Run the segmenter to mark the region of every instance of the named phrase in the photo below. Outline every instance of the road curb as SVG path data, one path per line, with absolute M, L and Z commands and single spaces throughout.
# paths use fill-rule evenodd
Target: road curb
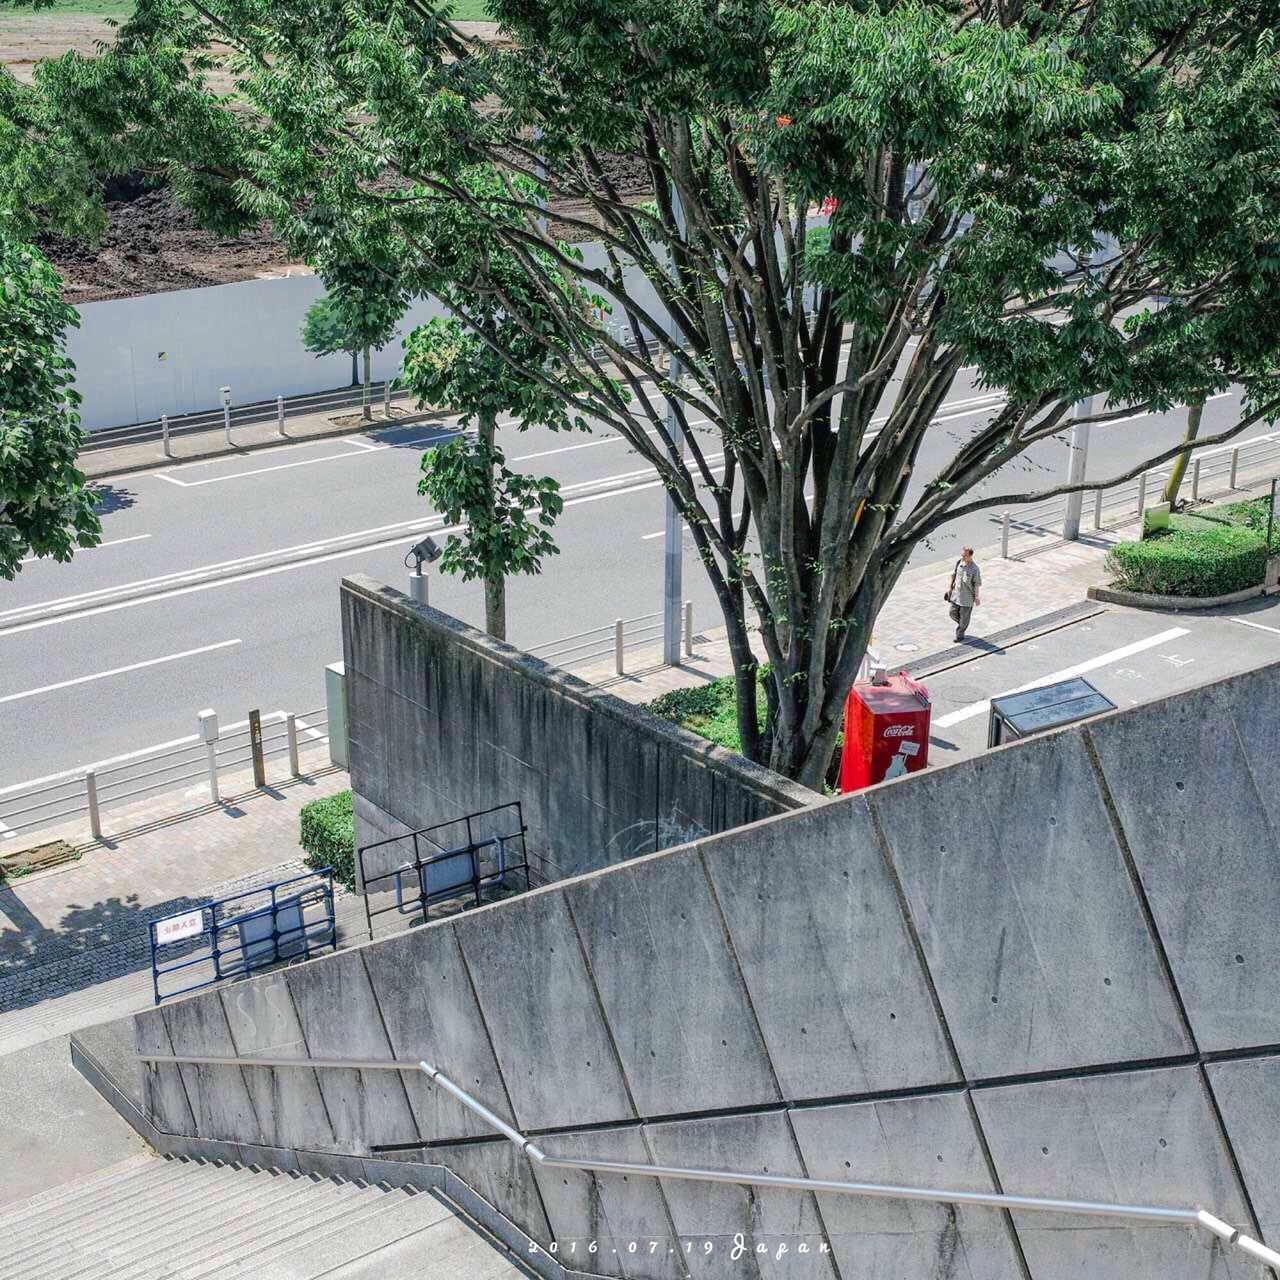
M 1181 612 L 1206 610 L 1218 607 L 1237 604 L 1265 595 L 1264 585 L 1258 586 L 1213 597 L 1191 597 L 1134 592 L 1111 587 L 1097 586 L 1088 588 L 1088 598 L 1101 602 L 1150 610 Z

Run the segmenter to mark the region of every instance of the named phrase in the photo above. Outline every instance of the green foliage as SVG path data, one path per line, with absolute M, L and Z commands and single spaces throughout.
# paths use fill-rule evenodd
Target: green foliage
M 68 561 L 76 547 L 92 547 L 100 540 L 101 526 L 94 512 L 94 497 L 76 466 L 77 452 L 83 437 L 76 408 L 80 398 L 72 388 L 73 366 L 64 353 L 64 329 L 79 322 L 75 310 L 60 300 L 60 278 L 35 247 L 7 237 L 0 218 L 0 578 L 12 580 L 20 570 L 22 560 L 32 555 Z
M 1269 519 L 1271 501 L 1269 496 L 1208 508 L 1196 514 L 1209 521 L 1219 517 L 1231 524 L 1243 526 L 1265 539 L 1270 524 L 1272 535 L 1271 551 L 1280 550 L 1280 514 L 1273 520 Z
M 466 531 L 448 536 L 439 565 L 446 572 L 459 574 L 466 580 L 518 574 L 538 574 L 544 556 L 559 554 L 550 530 L 564 507 L 558 484 L 553 478 L 522 475 L 507 468 L 501 449 L 474 438 L 465 436 L 424 453 L 418 493 L 427 496 L 450 524 L 467 521 Z
M 310 802 L 302 808 L 300 815 L 300 844 L 306 854 L 305 865 L 314 870 L 332 866 L 336 880 L 353 892 L 356 885 L 353 804 L 353 793 L 349 790 Z
M 694 688 L 670 691 L 647 704 L 645 709 L 659 717 L 677 724 L 722 747 L 735 752 L 742 751 L 737 721 L 734 677 L 728 676 Z M 765 709 L 761 695 L 761 713 Z
M 1135 592 L 1190 597 L 1209 597 L 1227 594 L 1262 584 L 1264 579 L 1266 555 L 1263 536 L 1244 525 L 1205 519 L 1196 516 L 1174 515 L 1168 530 L 1159 531 L 1140 541 L 1120 543 L 1108 552 L 1105 564 L 1115 586 Z

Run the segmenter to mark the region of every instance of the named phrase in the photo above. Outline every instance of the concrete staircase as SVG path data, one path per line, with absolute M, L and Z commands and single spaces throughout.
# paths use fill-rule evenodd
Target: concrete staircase
M 51 1190 L 0 1211 L 0 1276 L 23 1280 L 196 1280 L 207 1277 L 269 1280 L 488 1280 L 529 1274 L 512 1257 L 479 1234 L 450 1202 L 436 1194 L 234 1165 L 145 1154 L 123 1161 L 88 1179 Z

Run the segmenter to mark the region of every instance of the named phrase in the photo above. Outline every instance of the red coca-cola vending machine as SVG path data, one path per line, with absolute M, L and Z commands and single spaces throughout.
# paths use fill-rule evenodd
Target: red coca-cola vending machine
M 855 683 L 846 700 L 844 738 L 840 780 L 840 792 L 855 791 L 885 780 L 925 768 L 928 761 L 930 701 L 924 686 L 902 673 L 884 678 L 884 683 Z

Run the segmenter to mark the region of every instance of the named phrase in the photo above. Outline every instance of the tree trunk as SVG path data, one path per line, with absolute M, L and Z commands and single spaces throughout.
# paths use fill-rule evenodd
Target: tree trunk
M 1187 452 L 1180 454 L 1173 460 L 1172 469 L 1162 496 L 1162 501 L 1169 504 L 1171 508 L 1176 504 L 1179 492 L 1190 458 L 1190 449 Z M 1190 404 L 1188 411 L 1187 426 L 1184 442 L 1191 445 L 1196 439 L 1199 432 L 1205 401 L 1203 397 Z
M 350 352 L 351 358 L 351 386 L 356 387 L 359 383 L 358 358 L 358 350 L 353 348 Z
M 372 421 L 371 400 L 371 350 L 367 344 L 363 350 L 363 377 L 362 416 L 365 421 Z
M 500 573 L 489 573 L 485 579 L 485 630 L 499 640 L 506 640 L 506 604 L 504 575 Z M 479 442 L 483 450 L 491 456 L 494 448 L 496 425 L 496 415 L 485 415 L 480 418 L 478 432 Z M 487 502 L 491 518 L 494 505 L 494 493 L 492 481 L 492 466 L 490 466 Z

